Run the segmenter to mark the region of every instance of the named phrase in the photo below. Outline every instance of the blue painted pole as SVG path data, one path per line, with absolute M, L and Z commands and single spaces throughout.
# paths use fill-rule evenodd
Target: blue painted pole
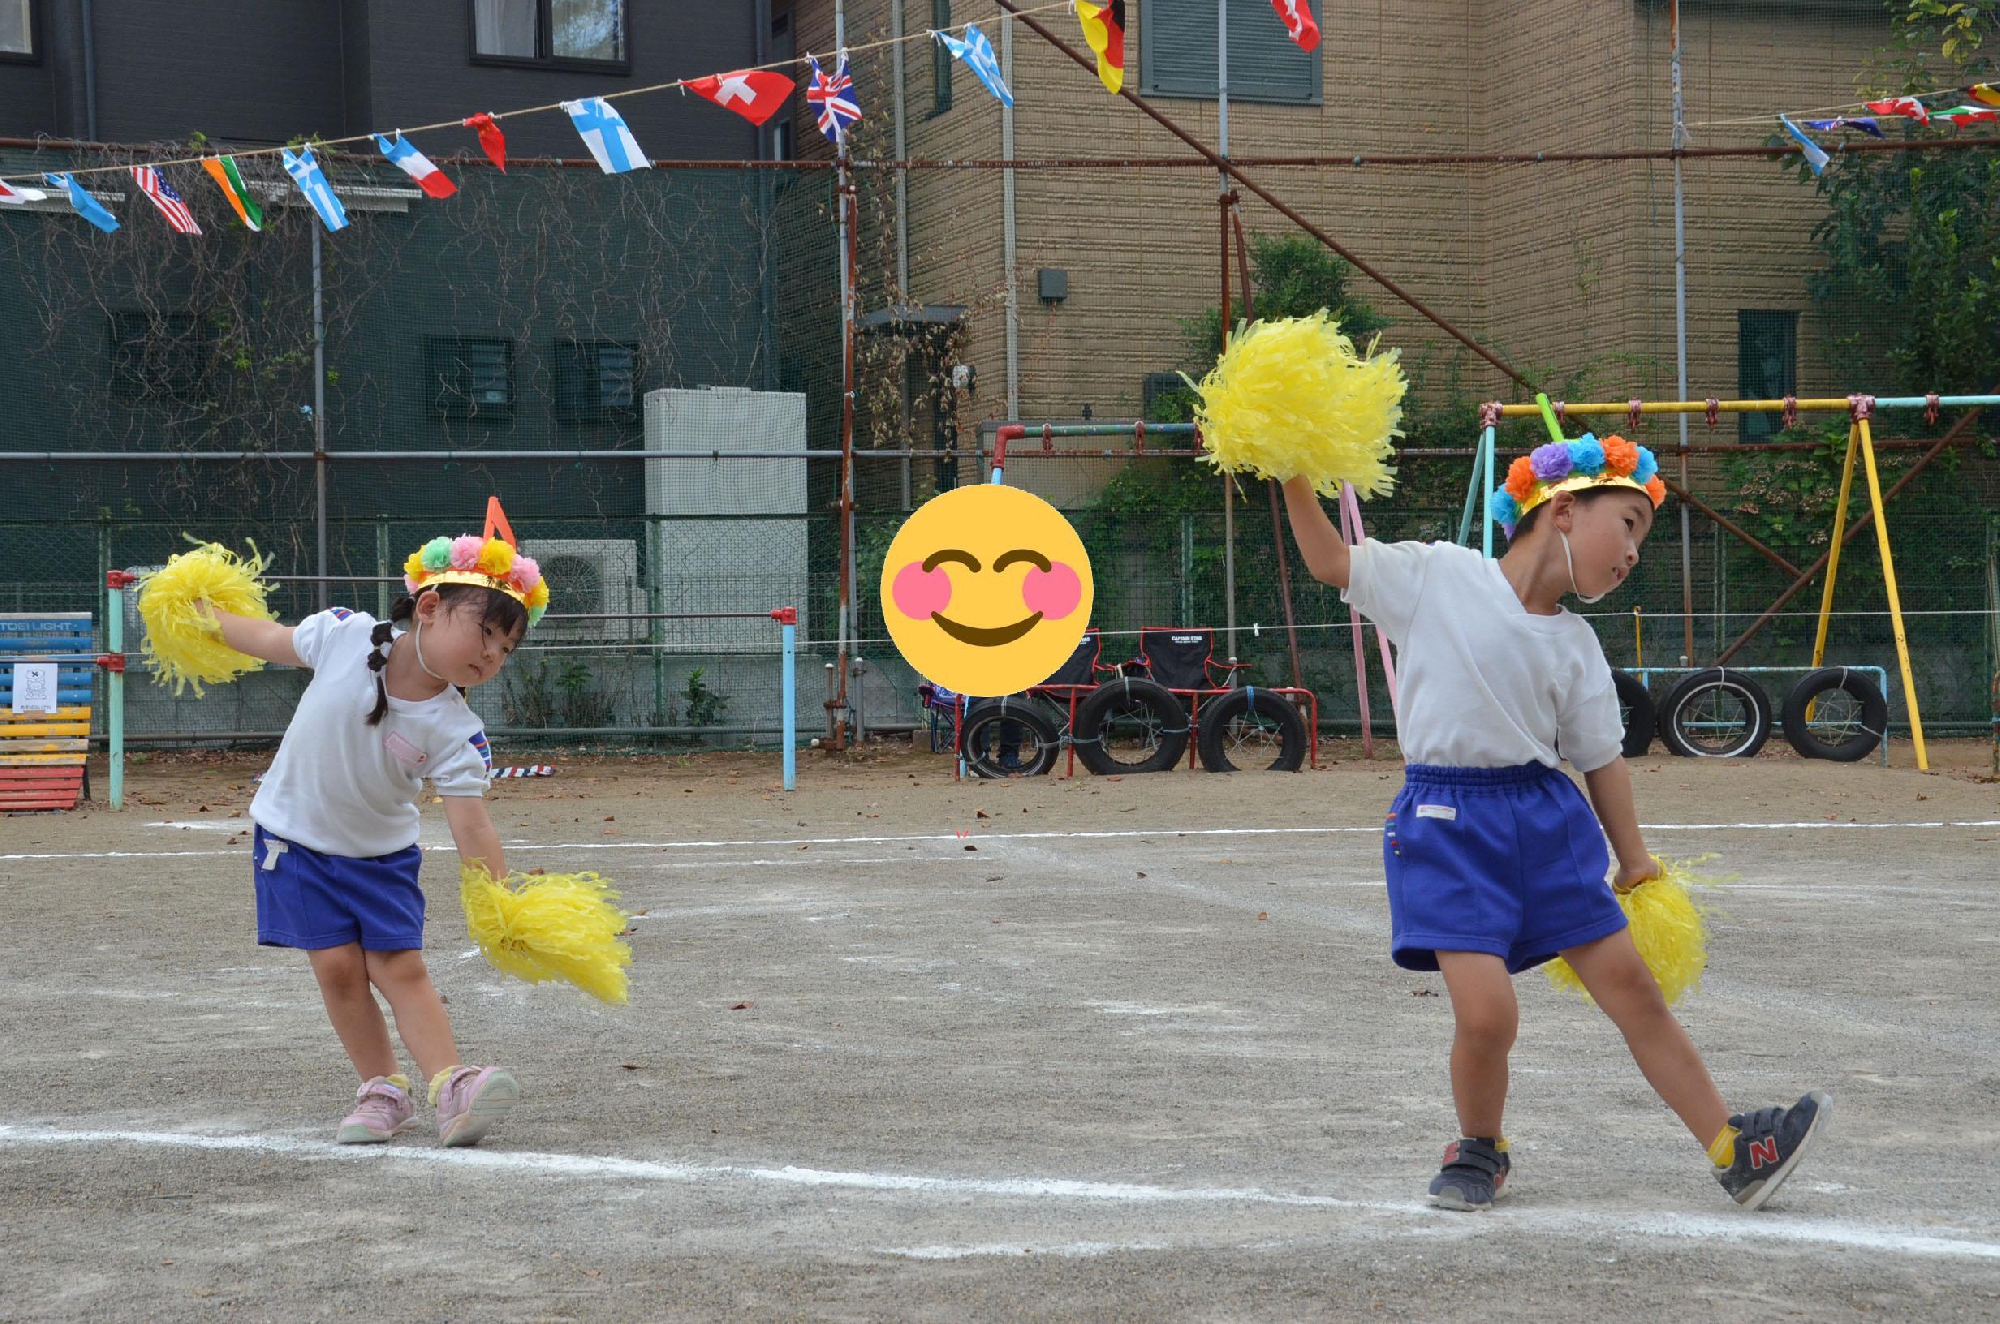
M 108 672 L 107 700 L 108 762 L 108 791 L 111 809 L 121 810 L 124 792 L 124 686 L 122 625 L 125 592 L 122 583 L 125 578 L 122 572 L 112 571 L 108 577 L 106 639 L 107 653 L 117 661 Z
M 781 624 L 782 783 L 785 791 L 795 790 L 796 782 L 796 608 L 782 608 L 771 613 Z
M 1493 556 L 1493 534 L 1494 524 L 1491 514 L 1492 499 L 1495 491 L 1495 427 L 1489 424 L 1483 431 L 1478 465 L 1483 475 L 1484 503 L 1482 509 L 1482 553 L 1489 558 Z

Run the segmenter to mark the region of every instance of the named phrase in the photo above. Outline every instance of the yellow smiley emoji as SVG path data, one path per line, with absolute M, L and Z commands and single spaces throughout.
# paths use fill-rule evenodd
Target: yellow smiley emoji
M 1049 503 L 1018 488 L 985 484 L 956 489 L 933 498 L 909 517 L 889 546 L 879 589 L 888 630 L 905 660 L 928 680 L 971 697 L 992 697 L 1015 693 L 1045 681 L 1074 652 L 1090 618 L 1093 584 L 1087 553 L 1069 522 Z

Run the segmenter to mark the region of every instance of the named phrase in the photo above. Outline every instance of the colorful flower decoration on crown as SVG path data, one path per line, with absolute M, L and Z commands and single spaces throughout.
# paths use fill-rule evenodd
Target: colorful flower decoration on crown
M 1600 486 L 1622 486 L 1645 493 L 1657 510 L 1666 495 L 1665 484 L 1657 477 L 1658 460 L 1650 450 L 1616 435 L 1600 440 L 1588 433 L 1573 441 L 1551 441 L 1512 461 L 1503 488 L 1493 493 L 1488 512 L 1511 539 L 1521 518 L 1560 491 L 1577 491 Z
M 404 565 L 404 583 L 410 594 L 449 583 L 469 584 L 499 591 L 521 603 L 526 610 L 530 628 L 540 621 L 549 604 L 549 589 L 535 560 L 518 553 L 496 499 L 490 499 L 486 536 L 435 537 L 407 559 Z

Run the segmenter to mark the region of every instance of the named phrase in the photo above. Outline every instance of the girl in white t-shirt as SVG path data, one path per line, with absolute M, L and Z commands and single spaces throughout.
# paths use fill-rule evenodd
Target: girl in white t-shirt
M 443 1144 L 474 1145 L 518 1100 L 519 1088 L 508 1071 L 462 1065 L 442 1000 L 431 982 L 421 951 L 426 900 L 419 886 L 419 797 L 426 777 L 443 801 L 445 816 L 462 861 L 483 864 L 494 879 L 507 876 L 501 844 L 482 801 L 492 766 L 482 723 L 466 704 L 462 691 L 491 681 L 549 601 L 538 567 L 501 538 L 435 538 L 404 566 L 408 595 L 398 600 L 386 622 L 336 607 L 289 626 L 213 610 L 227 645 L 241 653 L 314 672 L 252 807 L 259 943 L 306 950 L 334 1028 L 361 1079 L 356 1106 L 337 1131 L 340 1143 L 382 1142 L 413 1124 L 416 1108 L 370 985 L 387 997 L 401 1037 L 428 1083 Z
M 1373 620 L 1399 649 L 1397 731 L 1406 761 L 1406 783 L 1388 815 L 1384 854 L 1392 921 L 1392 958 L 1403 968 L 1442 971 L 1456 1020 L 1450 1075 L 1462 1137 L 1449 1145 L 1429 1196 L 1441 1208 L 1486 1209 L 1503 1193 L 1512 1162 L 1501 1126 L 1518 1015 L 1511 975 L 1561 955 L 1621 1031 L 1643 1074 L 1710 1154 L 1717 1178 L 1737 1203 L 1758 1208 L 1790 1173 L 1831 1105 L 1818 1090 L 1791 1106 L 1732 1116 L 1633 943 L 1616 896 L 1658 873 L 1639 831 L 1610 667 L 1590 625 L 1561 606 L 1565 593 L 1593 603 L 1626 580 L 1665 493 L 1652 453 L 1619 437 L 1554 441 L 1515 461 L 1490 513 L 1509 533 L 1509 550 L 1499 561 L 1448 543 L 1344 544 L 1304 477 L 1284 484 L 1292 529 L 1309 570 Z M 1596 814 L 1559 766 L 1565 757 L 1583 774 Z M 1608 884 L 1607 834 L 1619 860 L 1615 882 Z

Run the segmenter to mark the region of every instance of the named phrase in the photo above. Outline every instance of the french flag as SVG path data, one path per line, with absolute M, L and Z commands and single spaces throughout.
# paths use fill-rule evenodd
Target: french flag
M 383 155 L 399 167 L 414 180 L 426 195 L 439 200 L 456 193 L 456 186 L 440 169 L 412 144 L 408 143 L 399 131 L 393 141 L 380 134 L 372 135 Z

